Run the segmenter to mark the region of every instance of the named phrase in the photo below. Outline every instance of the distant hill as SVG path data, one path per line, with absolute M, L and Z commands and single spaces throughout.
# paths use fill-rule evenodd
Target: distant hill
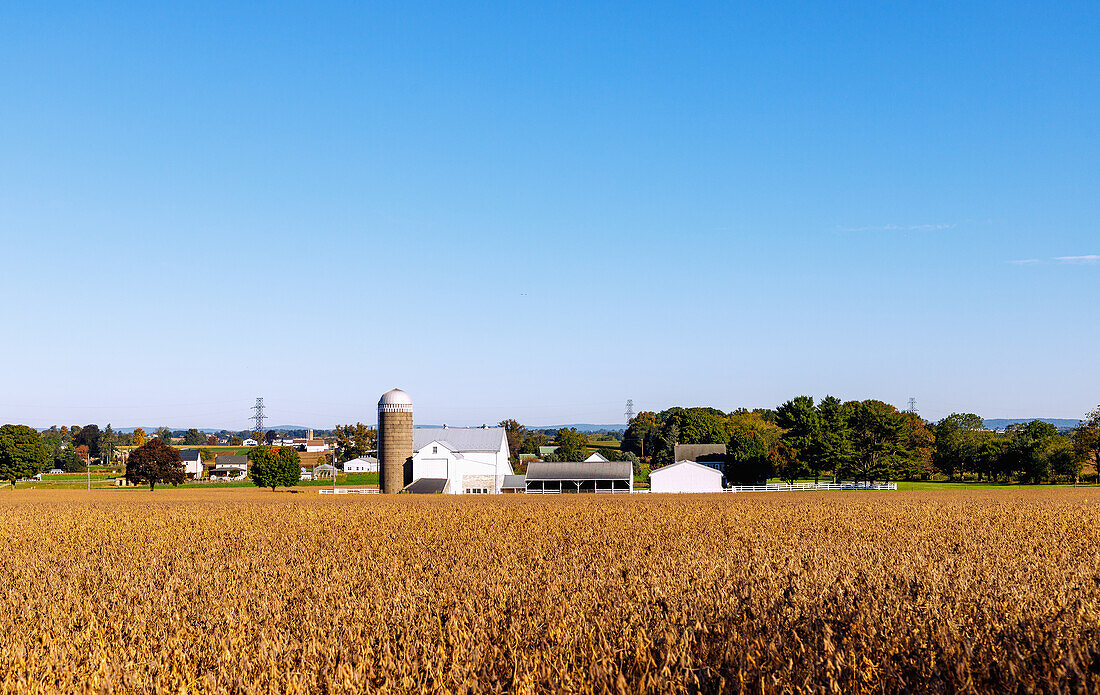
M 578 424 L 571 424 L 544 426 L 525 426 L 529 430 L 545 430 L 549 429 L 556 430 L 566 428 L 574 428 L 581 432 L 621 431 L 627 428 L 627 424 L 598 424 L 580 423 Z
M 1071 429 L 1079 424 L 1079 419 L 1051 418 L 997 418 L 993 419 L 985 419 L 984 422 L 985 427 L 992 430 L 1001 430 L 1012 424 L 1029 422 L 1035 420 L 1046 422 L 1055 425 L 1059 430 Z

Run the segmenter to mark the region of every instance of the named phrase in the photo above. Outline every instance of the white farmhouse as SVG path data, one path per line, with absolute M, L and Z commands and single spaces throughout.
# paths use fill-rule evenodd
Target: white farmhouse
M 195 449 L 188 450 L 180 450 L 179 454 L 183 465 L 185 475 L 189 478 L 194 479 L 200 478 L 203 472 L 203 466 L 200 451 Z
M 503 428 L 445 428 L 439 429 L 414 429 L 413 436 L 412 479 L 414 483 L 419 480 L 443 481 L 442 490 L 445 494 L 479 494 L 500 493 L 505 476 L 513 474 L 506 434 Z
M 720 471 L 692 461 L 685 460 L 653 470 L 650 474 L 650 491 L 656 493 L 694 493 L 721 492 L 723 475 Z

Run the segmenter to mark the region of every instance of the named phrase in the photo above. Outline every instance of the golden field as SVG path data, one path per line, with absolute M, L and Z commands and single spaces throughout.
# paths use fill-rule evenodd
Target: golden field
M 84 491 L 0 490 L 0 694 L 15 693 L 704 692 L 1096 692 L 1100 687 L 1100 490 L 661 496 L 330 497 L 307 491 L 159 489 Z

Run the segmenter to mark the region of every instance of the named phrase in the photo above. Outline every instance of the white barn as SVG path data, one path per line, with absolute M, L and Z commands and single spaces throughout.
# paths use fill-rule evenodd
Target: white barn
M 413 429 L 412 481 L 425 480 L 445 481 L 442 490 L 444 494 L 494 494 L 500 492 L 505 476 L 513 474 L 506 434 L 503 428 L 445 428 L 438 429 Z
M 723 475 L 721 471 L 692 461 L 685 460 L 653 470 L 650 474 L 650 491 L 656 493 L 696 493 L 721 492 Z

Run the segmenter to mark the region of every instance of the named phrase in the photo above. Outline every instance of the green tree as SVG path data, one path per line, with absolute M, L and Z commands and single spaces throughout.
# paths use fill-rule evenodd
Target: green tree
M 113 430 L 112 426 L 109 422 L 100 439 L 102 451 L 105 463 L 109 464 L 113 461 L 116 449 L 119 442 L 119 435 Z
M 243 439 L 239 436 L 231 436 L 229 439 L 229 445 L 238 447 L 243 445 Z
M 1048 455 L 1050 471 L 1053 478 L 1076 484 L 1079 480 L 1084 462 L 1084 458 L 1069 438 L 1058 436 L 1051 446 Z
M 656 414 L 649 411 L 641 411 L 629 422 L 622 441 L 622 450 L 631 452 L 643 457 L 653 455 L 653 442 L 658 429 Z
M 204 435 L 195 428 L 191 428 L 186 431 L 183 438 L 183 444 L 190 446 L 200 446 L 206 443 L 206 439 Z
M 587 457 L 587 447 L 588 441 L 586 436 L 574 428 L 564 428 L 557 431 L 555 442 L 558 446 L 557 454 L 561 461 L 581 461 Z
M 250 462 L 249 473 L 254 485 L 261 487 L 269 487 L 274 491 L 278 486 L 289 487 L 296 486 L 300 478 L 300 455 L 293 447 L 283 447 L 275 448 L 268 446 L 258 446 L 251 449 L 248 453 L 248 458 Z
M 517 463 L 527 432 L 526 428 L 517 421 L 513 419 L 506 419 L 498 423 L 498 426 L 504 428 L 507 439 L 510 457 L 513 464 Z
M 816 450 L 815 473 L 815 484 L 820 473 L 825 471 L 834 472 L 845 468 L 851 461 L 854 455 L 849 422 L 849 410 L 840 399 L 832 396 L 827 396 L 818 403 L 817 410 L 820 426 L 819 438 Z
M 172 444 L 172 435 L 171 431 L 166 427 L 157 427 L 155 434 L 156 438 L 160 440 L 166 444 Z
M 528 432 L 525 436 L 519 453 L 524 454 L 531 454 L 537 456 L 540 454 L 540 447 L 547 446 L 550 444 L 550 439 L 543 432 Z
M 186 477 L 178 450 L 168 445 L 159 437 L 135 449 L 128 459 L 125 477 L 132 484 L 149 484 L 151 492 L 158 483 L 177 485 L 185 481 Z
M 76 451 L 76 447 L 68 446 L 61 454 L 58 467 L 67 473 L 86 472 L 86 466 L 85 462 Z
M 819 413 L 811 396 L 799 396 L 788 401 L 775 410 L 775 420 L 777 425 L 784 430 L 782 441 L 784 445 L 780 459 L 785 461 L 791 457 L 802 462 L 807 472 L 812 472 L 816 482 L 819 478 L 823 467 L 821 424 Z M 795 471 L 793 463 L 788 463 L 785 470 Z
M 5 424 L 0 429 L 0 479 L 9 481 L 13 486 L 17 480 L 32 476 L 44 470 L 48 462 L 46 451 L 39 433 L 34 429 L 23 425 Z
M 79 429 L 78 433 L 73 438 L 73 445 L 78 446 L 83 445 L 88 447 L 88 456 L 94 458 L 101 456 L 101 434 L 98 425 L 94 424 L 89 424 L 84 427 Z
M 1019 476 L 1023 482 L 1038 483 L 1050 478 L 1050 450 L 1059 437 L 1057 429 L 1053 424 L 1037 420 L 1028 422 L 1010 425 L 1007 432 L 1008 440 L 1004 454 L 1007 468 Z
M 354 425 L 337 425 L 335 429 L 336 447 L 339 454 L 339 461 L 343 462 L 364 456 L 377 449 L 377 430 L 358 422 Z
M 1092 464 L 1094 468 L 1097 483 L 1100 483 L 1100 405 L 1085 416 L 1087 418 L 1071 431 L 1071 439 L 1074 447 L 1081 459 Z
M 853 459 L 839 472 L 842 477 L 850 477 L 856 481 L 891 480 L 903 465 L 906 455 L 905 446 L 906 436 L 904 415 L 893 406 L 877 400 L 846 403 L 850 413 L 849 419 L 854 453 Z
M 934 428 L 934 445 L 931 463 L 940 471 L 953 479 L 957 476 L 961 477 L 964 472 L 978 470 L 985 429 L 982 417 L 972 413 L 953 413 L 938 422 Z

